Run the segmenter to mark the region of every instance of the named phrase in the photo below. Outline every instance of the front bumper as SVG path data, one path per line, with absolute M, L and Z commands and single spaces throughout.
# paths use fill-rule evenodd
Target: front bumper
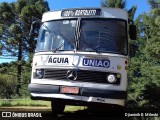
M 80 90 L 78 94 L 77 95 L 77 96 L 94 97 L 108 98 L 111 99 L 126 99 L 127 97 L 126 91 L 110 90 L 103 89 L 97 88 L 91 88 L 83 87 L 79 87 Z M 60 87 L 62 86 L 55 85 L 51 85 L 35 84 L 29 84 L 28 89 L 30 93 L 36 93 L 51 94 L 61 94 L 60 91 Z

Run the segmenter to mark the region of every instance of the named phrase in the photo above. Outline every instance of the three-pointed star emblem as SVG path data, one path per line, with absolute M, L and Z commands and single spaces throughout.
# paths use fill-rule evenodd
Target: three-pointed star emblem
M 69 70 L 68 69 L 67 74 L 66 76 L 68 80 L 76 80 L 77 78 L 77 71 L 73 70 Z

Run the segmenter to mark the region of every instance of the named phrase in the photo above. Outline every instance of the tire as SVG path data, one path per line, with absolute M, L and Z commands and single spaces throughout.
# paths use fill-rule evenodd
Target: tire
M 120 112 L 124 111 L 124 106 L 116 105 L 112 105 L 108 104 L 110 105 L 105 105 L 93 106 L 89 106 L 88 109 L 92 111 L 97 111 L 95 112 L 100 111 L 107 111 L 105 112 L 109 111 L 113 111 L 112 112 L 116 111 L 119 112 L 120 110 Z
M 125 107 L 124 109 L 124 106 L 116 105 L 118 106 L 114 106 L 114 110 L 117 111 L 121 112 L 124 111 Z
M 64 102 L 58 100 L 55 100 L 51 101 L 51 103 L 52 113 L 56 114 L 60 114 L 63 113 L 64 109 L 65 109 L 65 105 Z

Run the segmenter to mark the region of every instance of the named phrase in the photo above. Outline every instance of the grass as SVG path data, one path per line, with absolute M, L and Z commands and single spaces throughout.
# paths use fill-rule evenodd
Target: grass
M 36 101 L 29 99 L 18 99 L 14 100 L 0 100 L 0 107 L 6 107 L 21 106 L 33 106 L 46 107 L 50 107 L 50 102 L 48 101 L 44 101 L 34 100 Z
M 87 108 L 83 106 L 66 106 L 64 112 L 72 112 L 84 110 Z
M 50 103 L 51 105 L 50 101 L 33 100 L 32 100 L 28 98 L 26 99 L 21 99 L 5 100 L 1 100 L 0 98 L 0 108 L 6 107 L 10 108 L 8 107 L 12 107 L 16 109 L 18 108 L 20 109 L 24 108 L 23 109 L 27 108 L 25 109 L 29 109 L 33 107 L 44 107 L 44 110 L 46 106 L 46 108 L 50 108 Z M 73 112 L 86 109 L 84 106 L 67 106 L 69 105 L 66 106 L 64 111 L 67 112 Z
M 7 100 L 1 100 L 0 98 L 0 111 L 23 111 L 21 110 L 28 111 L 51 111 L 50 104 L 50 102 L 48 101 L 32 100 L 28 98 L 27 99 L 23 99 Z M 67 113 L 73 113 L 77 111 L 82 111 L 86 109 L 88 107 L 80 106 L 66 106 L 64 112 Z M 130 117 L 130 119 L 128 120 L 160 120 L 160 118 L 158 117 Z

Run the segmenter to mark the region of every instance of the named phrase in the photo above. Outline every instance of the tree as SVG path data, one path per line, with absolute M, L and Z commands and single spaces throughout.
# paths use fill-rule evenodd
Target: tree
M 136 55 L 133 59 L 132 57 L 132 62 L 131 69 L 129 73 L 130 81 L 128 92 L 129 92 L 129 101 L 136 101 L 135 105 L 143 107 L 149 107 L 160 108 L 159 100 L 160 100 L 159 96 L 160 84 L 160 75 L 159 77 L 160 69 L 160 41 L 160 16 L 159 18 L 160 12 L 160 7 L 159 9 L 160 4 L 160 0 L 149 0 L 150 6 L 151 4 L 152 8 L 149 14 L 146 13 L 139 15 L 135 22 L 138 27 L 137 26 L 138 36 L 137 44 L 138 46 L 138 52 L 137 50 Z
M 123 8 L 121 9 L 125 8 L 127 3 L 126 4 L 126 0 L 104 0 L 106 1 L 102 0 L 101 2 L 101 6 L 104 7 L 108 7 L 119 8 Z
M 148 0 L 148 2 L 150 5 L 152 9 L 157 8 L 159 8 L 160 6 L 160 1 L 158 0 Z
M 12 98 L 13 97 L 11 96 L 16 94 L 16 89 L 17 81 L 15 80 L 13 75 L 1 74 L 0 75 L 0 97 L 8 99 Z
M 4 98 L 9 99 L 16 95 L 16 92 L 17 80 L 15 79 L 16 75 L 15 68 L 16 70 L 15 66 L 16 66 L 15 62 L 10 62 L 12 63 L 4 63 L 0 64 L 0 98 Z
M 0 3 L 0 48 L 2 52 L 2 56 L 11 56 L 17 57 L 17 82 L 18 80 L 17 92 L 19 95 L 19 90 L 21 86 L 20 87 L 21 79 L 22 61 L 31 54 L 32 54 L 35 48 L 35 43 L 36 43 L 33 39 L 29 39 L 29 33 L 31 24 L 33 21 L 33 15 L 35 19 L 36 18 L 41 19 L 42 13 L 49 10 L 48 4 L 46 1 L 42 0 L 17 0 L 17 2 L 7 3 L 6 2 Z
M 126 9 L 127 2 L 125 1 L 127 0 L 101 0 L 101 6 L 104 7 L 108 7 L 119 8 Z M 128 11 L 129 19 L 132 20 L 134 19 L 134 15 L 137 8 L 136 6 L 132 6 Z

